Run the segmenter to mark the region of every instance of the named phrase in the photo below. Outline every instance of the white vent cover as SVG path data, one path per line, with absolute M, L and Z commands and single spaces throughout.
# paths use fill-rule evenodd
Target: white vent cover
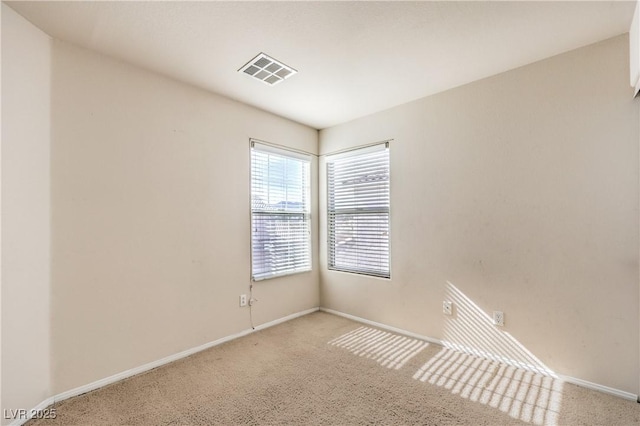
M 294 69 L 271 57 L 263 53 L 260 53 L 241 68 L 238 71 L 249 75 L 269 85 L 274 85 L 293 75 L 298 72 Z

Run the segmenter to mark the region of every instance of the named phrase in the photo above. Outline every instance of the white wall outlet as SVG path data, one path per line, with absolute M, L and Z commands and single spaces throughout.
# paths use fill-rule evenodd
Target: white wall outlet
M 494 311 L 493 314 L 493 321 L 494 325 L 499 326 L 504 326 L 504 313 L 501 311 Z
M 443 313 L 446 315 L 452 315 L 453 305 L 451 301 L 443 301 Z
M 245 294 L 243 294 L 239 296 L 239 306 L 242 307 L 246 306 L 247 304 L 247 295 Z

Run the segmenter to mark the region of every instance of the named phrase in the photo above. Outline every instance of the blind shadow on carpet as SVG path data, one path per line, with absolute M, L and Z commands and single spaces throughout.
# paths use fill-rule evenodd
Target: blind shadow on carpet
M 538 425 L 557 424 L 559 410 L 561 405 L 563 383 L 554 377 L 504 364 L 443 347 L 412 375 L 413 379 L 449 390 L 454 395 L 497 409 L 515 419 Z M 344 349 L 357 356 L 372 360 L 384 367 L 398 370 L 430 344 L 423 341 L 365 326 L 361 326 L 328 342 L 331 345 Z

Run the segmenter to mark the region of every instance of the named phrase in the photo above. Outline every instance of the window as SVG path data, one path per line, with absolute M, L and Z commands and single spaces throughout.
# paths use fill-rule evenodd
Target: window
M 252 280 L 260 280 L 277 276 L 311 270 L 310 203 L 310 156 L 251 141 L 251 213 L 252 235 Z
M 390 177 L 388 143 L 327 157 L 328 199 L 328 247 L 329 269 L 390 278 L 389 243 Z

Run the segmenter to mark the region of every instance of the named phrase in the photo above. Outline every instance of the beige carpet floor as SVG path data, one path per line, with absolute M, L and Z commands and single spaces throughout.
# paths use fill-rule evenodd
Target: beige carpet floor
M 241 338 L 103 388 L 56 404 L 57 419 L 32 421 L 28 425 L 278 425 L 344 425 L 367 424 L 392 425 L 496 425 L 519 424 L 604 425 L 640 425 L 640 404 L 558 381 L 552 378 L 446 349 L 436 345 L 378 330 L 338 316 L 317 312 Z

